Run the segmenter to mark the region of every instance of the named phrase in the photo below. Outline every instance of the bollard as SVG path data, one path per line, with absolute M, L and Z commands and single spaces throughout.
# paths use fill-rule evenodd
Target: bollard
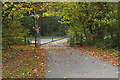
M 52 38 L 52 43 L 53 41 L 53 36 Z

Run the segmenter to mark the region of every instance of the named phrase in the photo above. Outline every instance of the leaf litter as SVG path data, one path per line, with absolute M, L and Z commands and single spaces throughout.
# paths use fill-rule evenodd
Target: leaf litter
M 15 51 L 4 51 L 2 56 L 3 58 L 3 78 L 9 77 L 10 78 L 31 78 L 36 77 L 34 78 L 38 77 L 41 78 L 45 76 L 46 71 L 45 69 L 47 64 L 46 62 L 47 56 L 45 55 L 46 51 L 45 49 L 40 49 L 36 47 L 27 46 L 27 45 L 25 46 L 14 46 Z M 12 53 L 10 52 L 17 54 L 19 55 L 10 54 L 8 53 Z M 22 52 L 21 50 L 22 48 Z

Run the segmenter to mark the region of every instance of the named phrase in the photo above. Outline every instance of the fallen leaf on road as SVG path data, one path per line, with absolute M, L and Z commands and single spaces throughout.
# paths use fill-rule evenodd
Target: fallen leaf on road
M 58 67 L 58 64 L 55 65 Z
M 51 71 L 52 70 L 47 71 L 50 73 Z
M 86 59 L 88 59 L 87 57 Z
M 67 77 L 64 77 L 65 80 Z
M 120 72 L 117 71 L 117 74 L 119 74 Z
M 87 56 L 90 57 L 90 55 Z
M 106 65 L 104 64 L 103 68 L 106 68 Z
M 78 56 L 80 55 L 75 55 Z
M 88 75 L 88 73 L 84 73 L 84 75 Z
M 48 67 L 50 66 L 49 64 Z
M 49 58 L 50 57 L 46 58 L 49 59 Z
M 100 63 L 101 63 L 100 59 L 99 62 Z
M 65 74 L 64 77 L 65 80 L 67 78 Z
M 115 73 L 116 72 L 119 70 L 115 69 Z
M 81 53 L 81 57 L 83 54 L 84 53 Z
M 66 63 L 69 63 L 67 60 Z
M 104 74 L 104 72 L 101 72 L 101 74 Z

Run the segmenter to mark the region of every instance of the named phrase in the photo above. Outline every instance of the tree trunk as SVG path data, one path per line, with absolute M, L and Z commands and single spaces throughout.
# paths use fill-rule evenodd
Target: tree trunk
M 42 19 L 42 11 L 40 11 L 40 16 L 38 21 L 36 17 L 35 20 L 35 25 L 36 29 L 37 29 L 39 30 L 35 30 L 37 31 L 38 41 L 38 46 L 40 47 L 41 44 L 40 33 L 39 27 L 41 27 Z M 34 14 L 36 14 L 35 8 L 34 10 Z M 39 24 L 41 25 L 38 25 Z
M 42 29 L 42 16 L 43 12 L 41 10 L 40 15 L 38 22 L 38 27 L 39 27 L 41 28 L 37 31 L 39 31 L 38 36 L 38 44 L 40 48 L 41 42 L 41 38 L 40 40 L 42 33 L 41 34 L 42 30 L 41 27 Z
M 83 25 L 84 31 L 84 33 L 87 40 L 87 36 L 86 31 L 84 26 Z
M 93 43 L 97 42 L 95 40 L 95 35 L 93 35 Z
M 111 33 L 111 38 L 114 39 L 113 37 L 113 33 Z
M 8 41 L 8 46 L 10 50 L 11 48 L 11 47 Z
M 65 24 L 65 36 L 67 36 L 67 24 Z
M 24 36 L 24 43 L 26 46 L 26 36 Z
M 82 33 L 81 35 L 80 39 L 81 37 L 80 42 L 80 46 L 84 45 L 83 44 L 83 40 L 82 42 L 83 38 Z

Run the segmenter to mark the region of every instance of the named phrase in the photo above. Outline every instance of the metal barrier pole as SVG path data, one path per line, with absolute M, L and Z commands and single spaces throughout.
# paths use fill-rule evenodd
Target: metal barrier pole
M 52 38 L 52 43 L 53 41 L 53 36 Z

